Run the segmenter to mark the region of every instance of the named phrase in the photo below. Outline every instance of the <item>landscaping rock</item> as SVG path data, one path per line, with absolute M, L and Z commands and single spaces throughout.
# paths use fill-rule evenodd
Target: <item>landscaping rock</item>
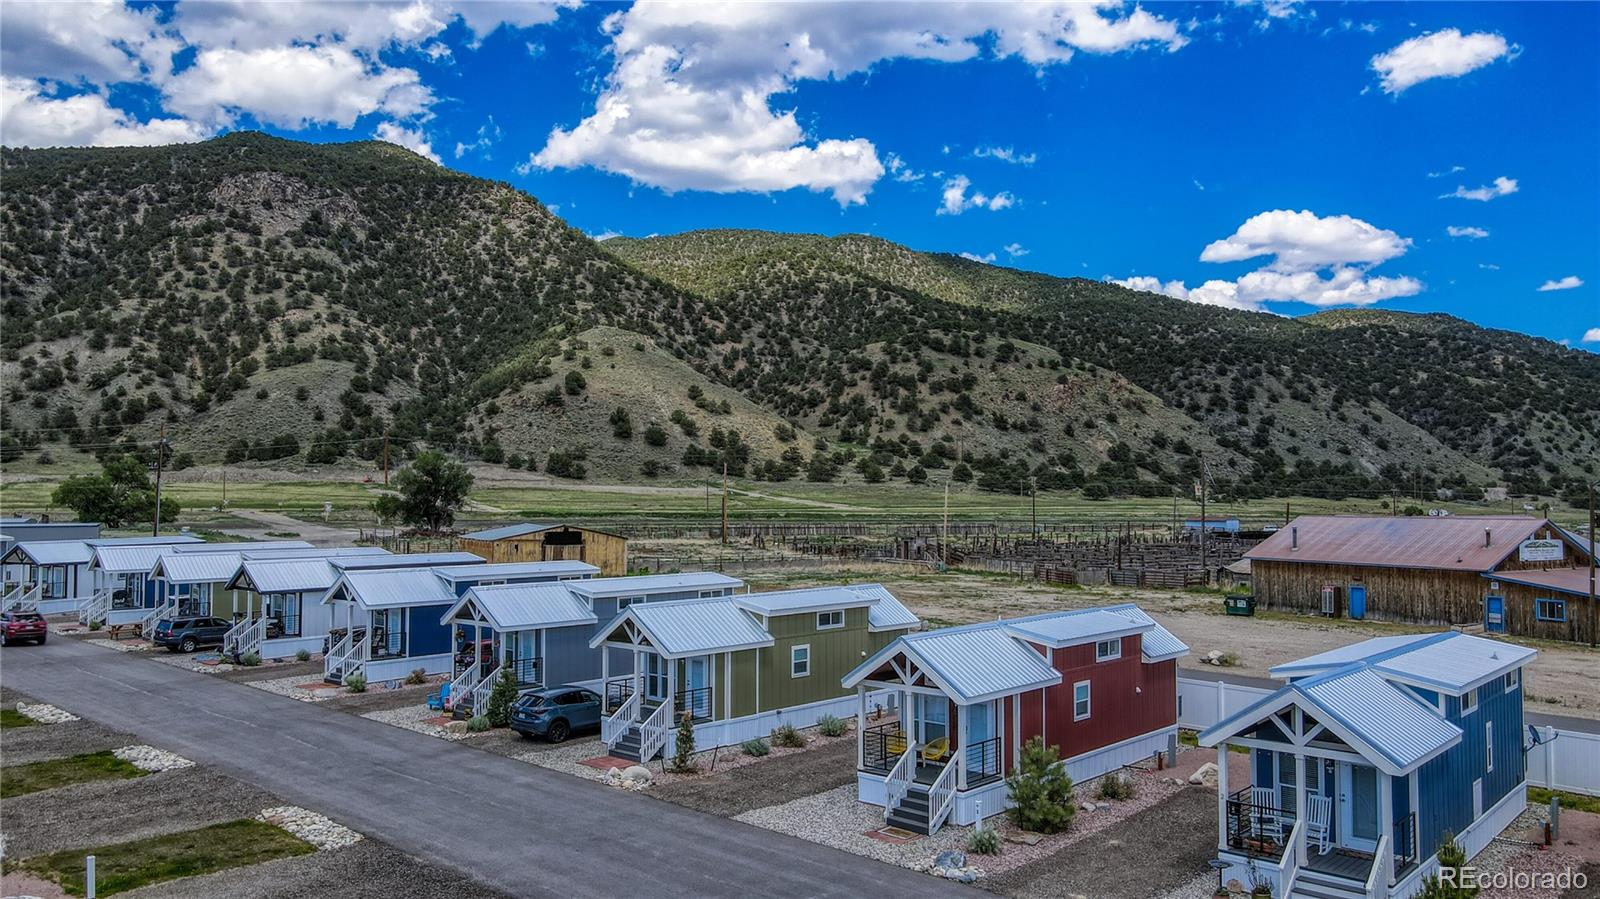
M 1039 834 L 1028 832 L 1019 832 L 1009 834 L 1004 837 L 1005 841 L 1008 842 L 1028 846 L 1033 846 L 1038 844 L 1042 838 Z
M 263 810 L 256 818 L 282 829 L 322 850 L 341 848 L 352 845 L 362 839 L 361 834 L 343 826 L 322 815 L 294 806 L 281 806 Z
M 604 779 L 607 784 L 618 788 L 636 791 L 642 790 L 650 784 L 652 777 L 651 771 L 641 766 L 635 765 L 622 770 L 612 767 L 605 772 Z
M 1216 786 L 1218 782 L 1218 769 L 1215 762 L 1207 762 L 1202 765 L 1189 777 L 1188 782 L 1195 785 Z
M 113 750 L 113 754 L 118 758 L 128 762 L 144 771 L 157 772 L 193 767 L 194 762 L 170 752 L 146 745 L 134 745 Z
M 647 784 L 651 782 L 653 778 L 653 774 L 648 768 L 638 765 L 634 765 L 624 769 L 621 773 L 621 778 L 625 781 Z
M 16 706 L 18 713 L 42 724 L 59 724 L 80 721 L 78 717 L 52 705 L 18 702 Z
M 1086 801 L 1080 804 L 1080 810 L 1087 812 L 1093 812 L 1097 807 L 1094 802 Z
M 453 734 L 465 734 L 469 732 L 468 729 L 469 722 L 466 720 L 454 720 L 445 725 L 446 731 Z
M 966 864 L 966 857 L 964 853 L 956 850 L 946 850 L 937 856 L 934 863 L 935 867 L 950 869 L 951 868 L 963 868 Z

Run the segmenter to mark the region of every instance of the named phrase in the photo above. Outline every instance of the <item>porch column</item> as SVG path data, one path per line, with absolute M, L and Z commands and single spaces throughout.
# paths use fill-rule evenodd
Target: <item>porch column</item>
M 609 665 L 610 645 L 602 642 L 601 649 L 601 688 L 600 692 L 602 700 L 602 714 L 609 714 L 611 710 L 608 705 L 609 699 L 609 691 L 608 687 L 609 677 Z
M 1021 714 L 1020 703 L 1021 693 L 1012 696 L 1011 725 L 1011 769 L 1014 770 L 1020 766 L 1021 732 L 1020 720 Z
M 638 696 L 640 702 L 636 704 L 636 720 L 641 720 L 640 716 L 643 709 L 642 703 L 644 698 L 642 652 L 636 648 L 633 653 L 633 665 L 634 695 Z
M 1218 789 L 1218 827 L 1219 833 L 1218 844 L 1219 848 L 1226 849 L 1228 845 L 1227 840 L 1227 803 L 1230 790 L 1228 775 L 1228 746 L 1225 741 L 1219 743 L 1217 747 Z
M 1297 752 L 1294 754 L 1295 778 L 1295 813 L 1297 822 L 1309 822 L 1309 810 L 1307 806 L 1307 760 L 1303 753 Z M 1301 837 L 1290 849 L 1295 855 L 1297 864 L 1303 863 L 1305 859 L 1305 826 L 1300 827 Z
M 662 655 L 662 663 L 666 666 L 667 674 L 667 682 L 665 702 L 668 706 L 668 721 L 674 721 L 676 712 L 675 701 L 677 689 L 677 661 L 668 659 Z
M 1380 770 L 1378 774 L 1379 806 L 1379 831 L 1378 836 L 1380 843 L 1387 835 L 1390 845 L 1388 851 L 1377 862 L 1385 873 L 1386 883 L 1391 887 L 1395 883 L 1393 858 L 1395 849 L 1394 839 L 1393 777 L 1389 774 Z
M 957 739 L 951 742 L 955 747 L 957 771 L 957 790 L 965 790 L 967 785 L 967 745 L 968 723 L 970 712 L 970 707 L 964 704 L 958 706 L 956 734 Z
M 857 770 L 864 769 L 864 744 L 865 738 L 867 701 L 866 696 L 866 688 L 858 684 L 857 691 L 858 698 L 857 709 Z

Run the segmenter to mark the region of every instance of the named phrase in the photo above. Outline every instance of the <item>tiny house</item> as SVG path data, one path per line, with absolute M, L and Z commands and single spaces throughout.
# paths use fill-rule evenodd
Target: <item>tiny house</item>
M 154 547 L 201 543 L 199 538 L 184 536 L 109 538 L 78 540 L 25 541 L 13 545 L 0 559 L 9 574 L 5 594 L 8 599 L 14 595 L 19 602 L 25 593 L 36 590 L 35 609 L 44 615 L 76 612 L 80 606 L 93 600 L 99 591 L 113 591 L 120 584 L 105 579 L 93 566 L 96 549 L 100 547 Z M 18 580 L 15 584 L 8 582 L 13 573 Z

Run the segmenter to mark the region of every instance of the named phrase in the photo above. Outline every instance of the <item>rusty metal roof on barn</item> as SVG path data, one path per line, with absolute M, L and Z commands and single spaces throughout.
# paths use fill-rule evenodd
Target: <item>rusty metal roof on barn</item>
M 1381 567 L 1417 568 L 1481 572 L 1491 570 L 1539 531 L 1553 529 L 1545 519 L 1530 517 L 1405 517 L 1301 516 L 1244 554 L 1250 560 Z
M 1559 568 L 1546 570 L 1504 571 L 1485 572 L 1481 576 L 1487 579 L 1500 580 L 1516 584 L 1587 597 L 1589 593 L 1589 568 Z

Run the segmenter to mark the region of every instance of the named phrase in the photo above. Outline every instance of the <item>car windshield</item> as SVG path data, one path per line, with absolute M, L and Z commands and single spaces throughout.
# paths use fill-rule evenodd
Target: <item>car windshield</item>
M 535 708 L 550 705 L 550 697 L 541 694 L 533 693 L 531 694 L 525 694 L 517 700 L 517 705 L 526 708 Z

